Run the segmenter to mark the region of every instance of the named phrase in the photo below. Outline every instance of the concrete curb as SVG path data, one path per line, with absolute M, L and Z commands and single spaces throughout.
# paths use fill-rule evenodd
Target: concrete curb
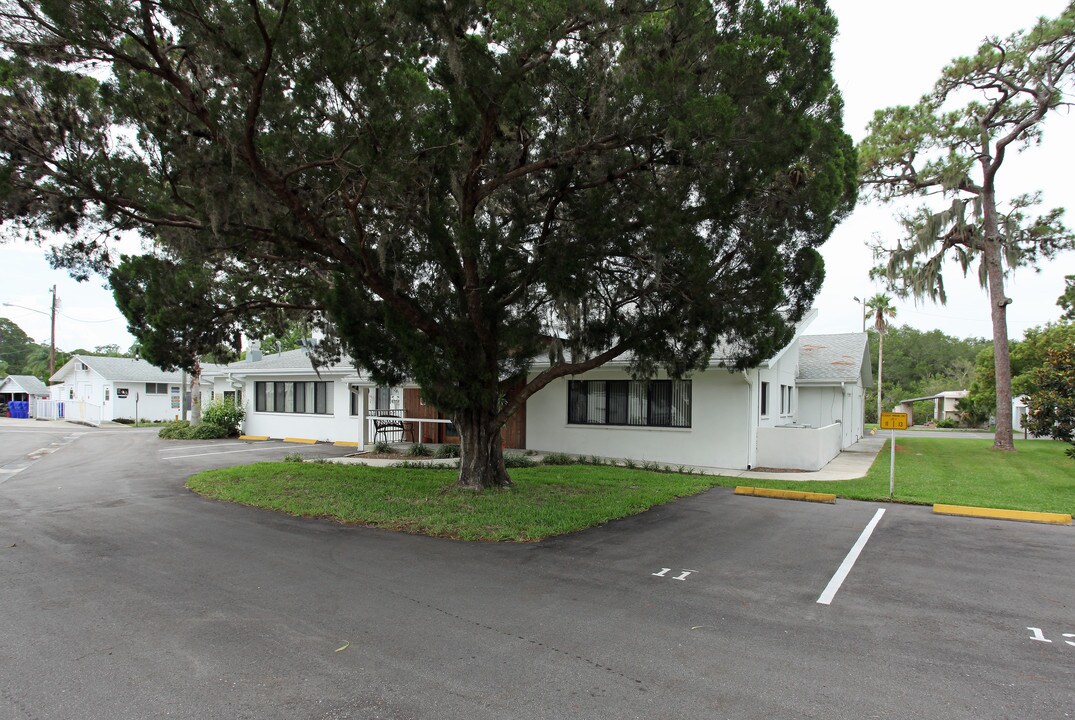
M 317 441 L 315 439 L 292 437 L 285 437 L 282 441 L 286 443 L 311 444 L 316 444 Z
M 738 495 L 742 495 L 813 502 L 834 504 L 836 499 L 835 494 L 798 491 L 741 486 L 737 486 L 734 492 Z
M 269 436 L 249 435 L 240 435 L 239 438 L 241 440 L 256 441 L 265 441 L 269 440 Z
M 957 516 L 1042 523 L 1068 525 L 1072 524 L 1073 517 L 1069 514 L 1025 511 L 940 504 L 933 504 L 933 513 Z

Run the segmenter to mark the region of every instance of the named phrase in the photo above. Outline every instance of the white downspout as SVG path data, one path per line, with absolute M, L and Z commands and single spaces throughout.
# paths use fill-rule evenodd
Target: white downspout
M 756 455 L 756 432 L 757 422 L 761 421 L 756 419 L 755 410 L 755 400 L 754 383 L 750 375 L 748 370 L 741 371 L 748 388 L 747 419 L 747 452 L 746 456 L 747 462 L 746 469 L 752 469 Z

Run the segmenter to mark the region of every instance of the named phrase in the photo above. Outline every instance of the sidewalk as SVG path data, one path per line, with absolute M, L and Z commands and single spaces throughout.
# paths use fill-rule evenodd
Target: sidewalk
M 13 428 L 30 429 L 64 428 L 71 429 L 77 428 L 84 429 L 97 429 L 91 425 L 60 419 L 40 420 L 33 418 L 26 419 L 16 418 L 0 417 L 0 430 Z M 121 428 L 134 429 L 127 425 L 110 421 L 102 421 L 100 428 Z
M 748 480 L 829 481 L 856 479 L 865 476 L 884 445 L 885 436 L 867 436 L 843 451 L 821 470 L 810 472 L 758 472 L 747 470 L 709 466 L 683 465 L 683 469 L 693 469 L 695 473 L 740 478 Z M 415 463 L 452 467 L 459 463 L 457 459 L 412 458 L 401 455 L 399 459 L 364 458 L 360 455 L 353 457 L 325 458 L 324 461 L 339 464 L 360 464 L 375 467 L 390 467 L 404 461 Z M 530 458 L 540 464 L 543 455 L 539 452 Z M 679 469 L 679 465 L 672 463 L 660 463 Z

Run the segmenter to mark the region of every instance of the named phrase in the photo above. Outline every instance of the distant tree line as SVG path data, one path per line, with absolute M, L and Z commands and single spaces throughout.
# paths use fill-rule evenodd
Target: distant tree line
M 0 318 L 0 378 L 10 375 L 33 375 L 48 384 L 48 376 L 50 347 L 48 343 L 37 343 L 17 324 L 8 318 Z M 125 351 L 116 344 L 97 345 L 92 349 L 78 348 L 67 351 L 56 348 L 55 368 L 60 369 L 73 355 L 101 355 L 117 357 L 134 357 L 138 351 L 138 344 L 136 343 Z
M 982 338 L 955 338 L 937 330 L 923 331 L 905 325 L 889 327 L 885 336 L 882 410 L 888 411 L 901 400 L 932 395 L 943 391 L 968 389 L 974 380 L 975 361 L 983 349 L 992 347 L 992 343 Z M 871 328 L 869 335 L 869 344 L 873 374 L 876 379 L 880 338 L 879 334 Z M 877 396 L 872 393 L 866 393 L 866 418 L 876 418 Z M 914 410 L 916 421 L 932 415 L 932 403 L 926 402 L 917 405 Z
M 944 391 L 969 390 L 969 395 L 958 404 L 961 425 L 972 427 L 987 427 L 993 422 L 996 399 L 996 385 L 994 369 L 993 343 L 983 338 L 955 338 L 937 330 L 923 331 L 904 325 L 889 327 L 885 336 L 883 390 L 883 410 L 888 411 L 902 400 L 933 395 Z M 1017 397 L 1030 396 L 1039 391 L 1041 383 L 1036 379 L 1048 362 L 1050 354 L 1075 348 L 1075 323 L 1063 319 L 1058 322 L 1027 329 L 1022 339 L 1010 341 L 1011 370 L 1013 395 Z M 923 422 L 934 414 L 931 400 L 915 403 L 913 411 L 916 422 Z M 876 379 L 880 335 L 871 329 L 869 343 L 873 372 Z M 876 394 L 867 393 L 865 407 L 868 420 L 876 416 Z

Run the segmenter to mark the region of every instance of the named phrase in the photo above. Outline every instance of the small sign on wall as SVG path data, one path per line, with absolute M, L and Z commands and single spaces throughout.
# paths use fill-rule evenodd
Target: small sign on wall
M 129 388 L 124 388 L 116 387 L 116 394 L 117 398 L 128 398 L 129 394 Z
M 177 410 L 180 409 L 180 388 L 177 386 L 170 387 L 170 391 L 171 409 Z

